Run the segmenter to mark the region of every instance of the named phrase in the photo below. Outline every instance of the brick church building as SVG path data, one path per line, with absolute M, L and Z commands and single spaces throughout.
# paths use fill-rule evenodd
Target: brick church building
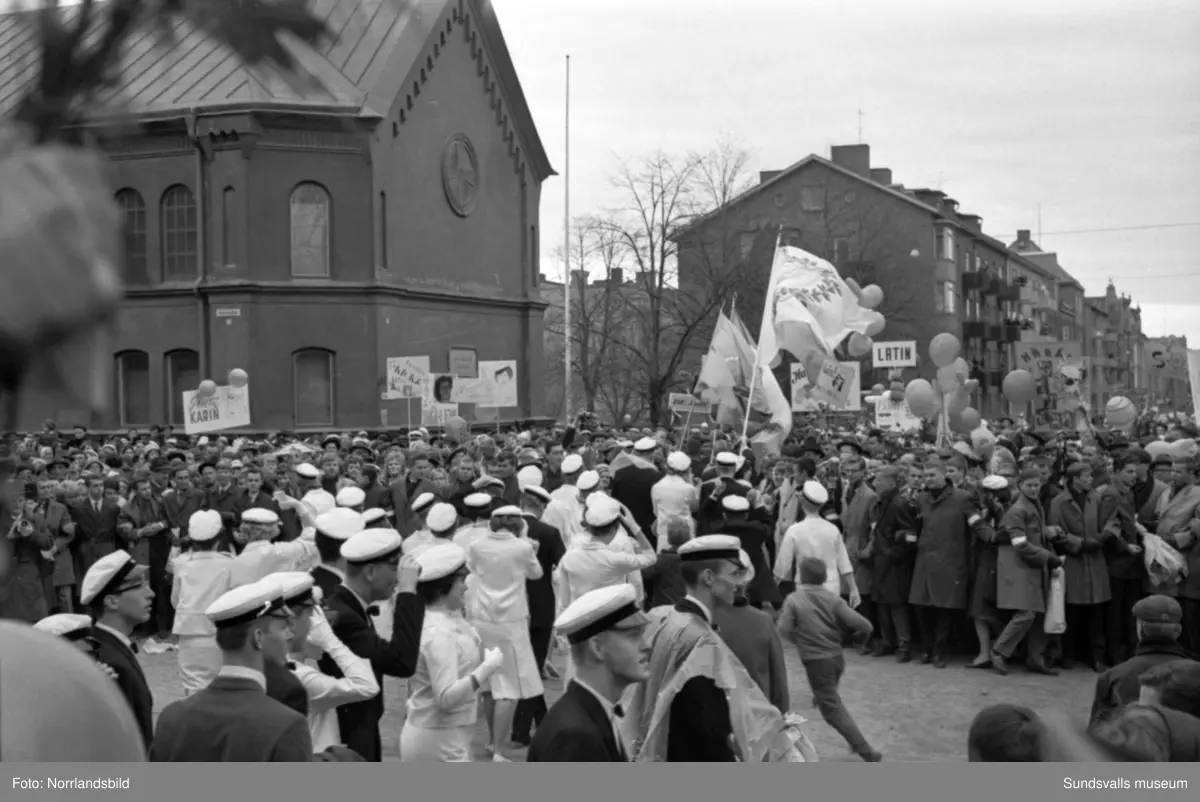
M 20 427 L 36 431 L 44 417 L 106 429 L 182 422 L 181 394 L 207 377 L 221 382 L 233 367 L 249 371 L 253 430 L 315 430 L 402 427 L 420 420 L 419 402 L 381 400 L 387 357 L 429 356 L 432 372 L 449 372 L 452 361 L 517 359 L 520 408 L 500 410 L 502 420 L 541 414 L 543 308 L 539 290 L 539 207 L 542 182 L 553 174 L 489 0 L 424 0 L 405 11 L 386 0 L 311 0 L 318 13 L 328 17 L 334 36 L 323 48 L 288 43 L 313 85 L 297 88 L 271 68 L 249 68 L 216 42 L 182 24 L 171 47 L 163 49 L 150 34 L 130 43 L 118 98 L 140 123 L 134 133 L 93 126 L 115 166 L 115 193 L 126 223 L 125 297 L 113 361 L 115 397 L 108 419 L 83 420 L 60 398 L 24 398 Z M 24 12 L 0 16 L 0 113 L 8 113 L 28 86 L 35 64 L 33 17 Z

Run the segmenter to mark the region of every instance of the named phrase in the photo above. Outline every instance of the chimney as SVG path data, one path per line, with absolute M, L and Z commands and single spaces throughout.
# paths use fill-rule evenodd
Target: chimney
M 1028 242 L 1031 238 L 1031 230 L 1018 230 L 1017 238 L 1019 242 Z
M 870 176 L 871 180 L 884 186 L 891 186 L 893 181 L 892 176 L 892 171 L 887 168 L 870 168 Z
M 946 211 L 957 214 L 958 208 L 958 202 L 951 198 L 945 196 L 942 200 L 942 208 Z
M 960 215 L 960 220 L 972 231 L 976 233 L 982 233 L 982 219 L 980 216 L 971 214 Z
M 837 146 L 831 147 L 831 161 L 836 164 L 857 174 L 867 179 L 871 179 L 870 158 L 869 146 L 865 144 Z
M 623 283 L 623 272 L 622 268 L 611 268 L 609 272 L 609 282 L 610 286 L 615 286 L 620 287 Z
M 783 171 L 777 170 L 768 170 L 766 171 L 760 171 L 759 175 L 760 177 L 760 184 L 766 183 L 780 174 Z

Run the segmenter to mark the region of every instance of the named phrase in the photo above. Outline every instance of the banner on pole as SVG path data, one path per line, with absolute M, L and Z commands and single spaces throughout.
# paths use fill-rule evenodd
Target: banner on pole
M 504 408 L 519 407 L 517 379 L 517 372 L 518 368 L 516 360 L 492 360 L 478 362 L 478 375 L 480 379 L 487 379 L 494 384 L 494 399 L 486 405 Z
M 430 367 L 430 358 L 426 356 L 407 356 L 405 357 L 389 357 L 386 361 L 386 390 L 383 397 L 387 400 L 422 398 L 426 395 L 425 386 L 429 379 Z
M 469 378 L 455 377 L 450 398 L 453 403 L 463 403 L 480 405 L 489 407 L 508 406 L 496 403 L 497 399 L 497 384 L 492 378 Z
M 185 414 L 185 433 L 190 435 L 215 432 L 250 425 L 251 421 L 250 414 L 249 385 L 241 387 L 218 386 L 214 395 L 206 399 L 200 398 L 197 391 L 184 391 L 182 397 Z
M 688 393 L 669 393 L 669 408 L 673 413 L 685 416 L 689 414 L 696 416 L 706 417 L 712 415 L 712 404 L 708 401 L 696 397 Z
M 818 378 L 818 385 L 815 389 L 809 380 L 803 364 L 797 361 L 791 365 L 791 406 L 793 412 L 816 412 L 823 403 L 833 411 L 854 412 L 862 410 L 861 370 L 859 362 L 839 363 L 828 358 L 823 365 L 822 375 L 825 379 Z M 832 373 L 826 375 L 826 366 Z
M 896 341 L 894 342 L 877 342 L 873 344 L 872 364 L 873 368 L 893 368 L 914 367 L 918 365 L 917 341 Z
M 426 391 L 422 401 L 422 409 L 421 422 L 423 426 L 444 426 L 447 419 L 458 414 L 458 404 L 453 402 L 454 386 L 458 378 L 450 372 L 442 374 L 430 374 L 426 383 Z
M 921 420 L 911 413 L 906 400 L 894 401 L 886 394 L 882 394 L 875 405 L 875 413 L 876 427 L 884 431 L 897 432 L 919 431 L 921 427 Z

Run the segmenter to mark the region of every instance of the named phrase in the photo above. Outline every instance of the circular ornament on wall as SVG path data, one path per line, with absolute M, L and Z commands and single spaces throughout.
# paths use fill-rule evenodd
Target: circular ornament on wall
M 448 202 L 454 212 L 461 217 L 466 217 L 472 212 L 478 196 L 480 176 L 477 156 L 473 145 L 467 136 L 461 133 L 454 133 L 447 142 L 442 152 L 442 177 L 445 194 Z

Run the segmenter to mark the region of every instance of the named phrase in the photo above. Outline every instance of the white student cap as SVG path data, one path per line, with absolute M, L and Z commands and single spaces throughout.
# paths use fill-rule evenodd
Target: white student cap
M 745 497 L 737 495 L 727 495 L 722 500 L 722 507 L 727 511 L 736 513 L 747 512 L 749 509 L 749 502 Z
M 726 467 L 736 467 L 738 462 L 738 456 L 732 452 L 724 451 L 717 455 L 715 460 L 717 464 Z
M 81 584 L 80 595 L 81 604 L 86 606 L 116 591 L 123 585 L 131 586 L 145 579 L 149 572 L 147 567 L 137 564 L 129 554 L 122 550 L 118 550 L 97 560 L 86 573 Z
M 307 492 L 301 500 L 305 504 L 308 506 L 314 516 L 317 516 L 332 509 L 336 508 L 336 500 L 333 495 L 322 489 L 315 489 Z
M 426 519 L 426 524 L 430 532 L 440 534 L 451 530 L 456 526 L 458 519 L 458 513 L 453 505 L 446 503 L 437 503 L 430 511 Z
M 197 542 L 209 542 L 218 536 L 223 528 L 223 523 L 219 512 L 212 510 L 202 510 L 192 514 L 189 519 L 187 533 L 190 539 Z
M 542 486 L 544 478 L 543 472 L 535 465 L 530 465 L 520 469 L 517 474 L 518 485 L 523 488 L 529 486 Z
M 479 491 L 494 487 L 499 488 L 504 488 L 506 483 L 495 477 L 487 476 L 483 476 L 474 481 L 472 485 L 473 489 Z
M 995 491 L 1002 490 L 1008 487 L 1008 482 L 1004 477 L 993 474 L 984 478 L 981 483 L 984 489 L 991 491 Z
M 679 472 L 685 471 L 691 467 L 691 459 L 683 452 L 677 451 L 671 453 L 667 459 L 667 464 L 670 469 Z
M 642 452 L 648 452 L 652 451 L 658 447 L 658 442 L 652 438 L 648 437 L 645 437 L 638 440 L 634 445 L 635 451 Z
M 362 531 L 350 537 L 342 546 L 340 550 L 341 555 L 348 563 L 362 564 L 386 560 L 401 550 L 403 539 L 399 533 L 390 529 L 375 528 Z
M 303 478 L 313 480 L 320 478 L 321 474 L 319 469 L 309 463 L 301 463 L 295 466 L 294 470 L 296 474 Z
M 638 606 L 636 589 L 631 584 L 623 583 L 589 591 L 573 602 L 554 621 L 554 628 L 572 644 L 581 643 L 606 631 L 614 629 L 629 629 L 643 626 L 648 619 Z
M 344 541 L 365 529 L 364 516 L 348 508 L 335 508 L 316 517 L 315 524 L 318 533 L 335 540 Z
M 622 511 L 620 504 L 608 497 L 602 497 L 587 506 L 585 514 L 585 521 L 590 526 L 599 528 L 608 526 L 620 518 Z
M 278 582 L 269 581 L 265 579 L 235 588 L 220 597 L 206 609 L 205 614 L 218 629 L 232 627 L 249 623 L 286 608 L 283 598 L 283 589 Z
M 359 506 L 365 502 L 366 496 L 365 492 L 359 487 L 345 487 L 338 492 L 335 497 L 335 501 L 338 507 L 355 507 Z
M 241 518 L 243 523 L 247 523 L 261 525 L 279 524 L 279 519 L 278 515 L 269 509 L 261 508 L 252 508 L 247 510 L 243 513 Z
M 522 492 L 544 503 L 548 504 L 552 499 L 551 493 L 539 485 L 527 485 L 522 487 Z
M 434 503 L 437 497 L 431 492 L 425 492 L 418 495 L 411 505 L 411 509 L 415 512 L 419 512 Z
M 472 493 L 464 498 L 463 503 L 465 506 L 476 509 L 480 509 L 488 507 L 492 502 L 492 497 L 485 493 Z
M 386 517 L 387 513 L 383 508 L 372 508 L 367 510 L 366 510 L 361 514 L 362 522 L 365 524 L 370 524 L 383 518 Z
M 60 613 L 43 618 L 34 625 L 36 629 L 65 639 L 69 641 L 78 641 L 90 636 L 93 625 L 91 618 L 85 615 L 66 613 Z
M 418 582 L 425 582 L 432 581 L 452 575 L 464 567 L 466 562 L 466 551 L 460 546 L 449 542 L 429 546 L 419 552 L 415 558 L 420 567 Z
M 262 581 L 267 582 L 272 581 L 277 583 L 280 589 L 280 595 L 284 604 L 289 606 L 294 605 L 300 606 L 308 604 L 314 600 L 314 587 L 315 583 L 313 577 L 308 572 L 277 572 L 267 576 Z
M 518 517 L 522 516 L 522 510 L 517 506 L 509 505 L 507 506 L 503 506 L 498 508 L 491 513 L 491 517 Z
M 572 454 L 565 457 L 561 464 L 561 472 L 566 475 L 571 475 L 580 471 L 583 467 L 583 460 L 578 454 Z
M 828 502 L 828 491 L 822 484 L 814 480 L 807 480 L 802 487 L 802 494 L 806 500 L 815 505 L 823 505 Z
M 741 543 L 737 537 L 726 535 L 706 535 L 695 538 L 680 546 L 677 551 L 681 561 L 729 560 L 741 564 Z
M 600 476 L 598 472 L 593 470 L 588 470 L 583 473 L 577 481 L 576 485 L 579 490 L 584 491 L 592 490 L 600 484 Z

